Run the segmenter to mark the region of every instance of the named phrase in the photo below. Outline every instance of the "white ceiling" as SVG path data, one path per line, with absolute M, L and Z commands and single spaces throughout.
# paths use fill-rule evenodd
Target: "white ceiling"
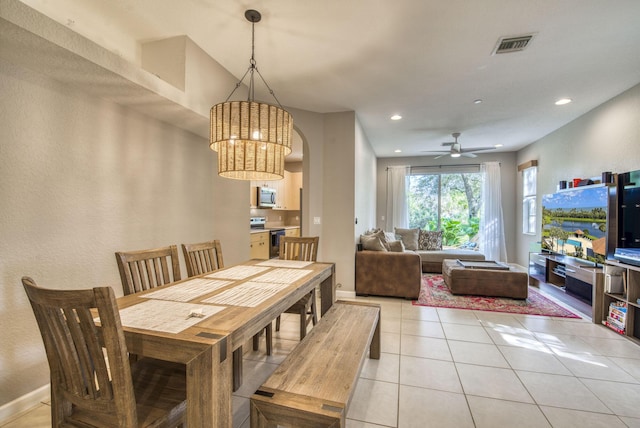
M 640 82 L 640 0 L 396 0 L 331 0 L 313 1 L 291 0 L 55 0 L 22 0 L 29 5 L 125 59 L 140 64 L 140 43 L 185 34 L 239 79 L 250 65 L 251 25 L 244 17 L 244 10 L 252 8 L 262 12 L 262 21 L 256 25 L 256 57 L 258 68 L 283 105 L 318 112 L 355 111 L 378 157 L 424 155 L 424 150 L 441 150 L 440 142 L 451 141 L 450 133 L 461 131 L 460 143 L 466 149 L 503 143 L 502 151 L 514 151 L 540 138 Z M 527 50 L 511 54 L 491 55 L 499 37 L 536 33 Z M 569 96 L 575 102 L 559 107 L 554 105 L 555 99 Z M 401 121 L 390 121 L 391 114 L 402 114 Z M 211 100 L 212 105 L 224 100 Z

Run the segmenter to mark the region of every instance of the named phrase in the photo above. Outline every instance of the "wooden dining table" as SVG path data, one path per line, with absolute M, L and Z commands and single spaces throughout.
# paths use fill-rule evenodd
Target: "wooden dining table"
M 334 263 L 302 262 L 274 259 L 270 260 L 251 260 L 240 264 L 117 299 L 129 353 L 185 364 L 187 376 L 187 427 L 232 427 L 232 393 L 242 382 L 242 348 L 244 344 L 293 304 L 316 287 L 320 287 L 321 316 L 329 309 L 335 300 L 335 267 Z

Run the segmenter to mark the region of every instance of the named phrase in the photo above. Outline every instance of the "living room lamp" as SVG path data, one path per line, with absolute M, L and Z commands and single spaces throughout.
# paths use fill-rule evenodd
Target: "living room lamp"
M 245 18 L 252 23 L 252 51 L 249 68 L 224 102 L 212 106 L 210 114 L 210 148 L 218 153 L 218 174 L 223 177 L 242 180 L 276 180 L 284 178 L 284 168 L 285 156 L 291 153 L 291 145 L 293 122 L 291 115 L 284 109 L 258 70 L 254 56 L 255 44 L 254 24 L 261 20 L 261 14 L 255 10 L 246 10 Z M 256 72 L 277 103 L 276 105 L 254 101 L 254 76 Z M 248 101 L 228 101 L 243 81 L 249 74 Z

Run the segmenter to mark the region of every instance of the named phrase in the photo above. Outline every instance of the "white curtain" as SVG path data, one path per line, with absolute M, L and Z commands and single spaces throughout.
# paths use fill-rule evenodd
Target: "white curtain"
M 407 177 L 410 173 L 410 167 L 406 166 L 390 166 L 387 170 L 387 193 L 386 216 L 386 231 L 393 231 L 394 227 L 407 228 L 409 223 L 408 206 L 407 202 L 409 181 Z
M 481 164 L 481 172 L 483 176 L 482 197 L 483 211 L 481 215 L 480 230 L 480 251 L 484 253 L 486 260 L 492 260 L 506 262 L 507 260 L 503 218 L 503 212 L 501 202 L 501 187 L 500 166 L 499 162 L 487 162 Z

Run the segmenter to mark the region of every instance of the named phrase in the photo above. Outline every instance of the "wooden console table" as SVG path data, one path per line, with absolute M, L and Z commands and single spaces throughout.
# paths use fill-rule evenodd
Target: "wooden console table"
M 590 301 L 592 309 L 591 318 L 594 323 L 598 323 L 600 315 L 602 313 L 604 282 L 603 267 L 586 264 L 575 258 L 552 254 L 542 253 L 530 253 L 530 259 L 529 266 L 531 271 L 532 266 L 544 267 L 544 281 L 549 284 L 562 288 L 569 294 L 577 296 L 585 300 Z

